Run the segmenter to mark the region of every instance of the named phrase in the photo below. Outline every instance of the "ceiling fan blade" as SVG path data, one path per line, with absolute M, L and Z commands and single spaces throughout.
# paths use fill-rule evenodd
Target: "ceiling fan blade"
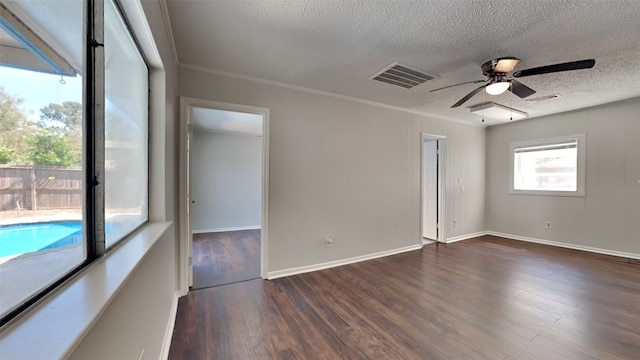
M 512 74 L 513 77 L 521 77 L 544 74 L 550 73 L 567 71 L 585 69 L 592 68 L 595 64 L 595 59 L 585 59 L 585 60 L 549 65 L 533 68 L 525 69 L 517 71 Z
M 483 85 L 474 90 L 468 94 L 460 100 L 454 104 L 451 108 L 455 108 L 458 107 L 464 103 L 476 94 L 484 89 L 486 85 Z
M 433 92 L 449 88 L 461 85 L 475 83 L 480 83 L 489 81 L 487 80 L 474 80 L 476 81 L 471 81 L 459 83 L 431 90 L 430 89 L 430 93 Z
M 515 80 L 512 79 L 508 81 L 510 81 L 511 85 L 509 89 L 510 91 L 521 98 L 524 98 L 534 94 L 536 91 L 521 83 Z

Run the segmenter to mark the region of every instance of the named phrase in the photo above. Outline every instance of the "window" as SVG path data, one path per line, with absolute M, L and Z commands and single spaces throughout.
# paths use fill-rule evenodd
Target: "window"
M 515 143 L 511 144 L 511 193 L 539 195 L 584 196 L 584 157 L 585 135 L 575 136 Z
M 147 66 L 127 28 L 126 24 L 112 1 L 105 1 L 105 95 L 106 99 L 105 128 L 105 200 L 106 246 L 110 247 L 123 237 L 148 219 L 147 198 L 148 160 L 148 99 L 149 79 Z
M 108 0 L 103 2 L 65 1 L 14 1 L 0 4 L 0 147 L 0 326 L 6 323 L 89 264 L 102 256 L 112 247 L 148 220 L 148 124 L 149 72 L 145 61 L 116 3 Z M 89 47 L 86 41 L 88 31 L 96 41 Z M 105 6 L 99 10 L 94 6 Z

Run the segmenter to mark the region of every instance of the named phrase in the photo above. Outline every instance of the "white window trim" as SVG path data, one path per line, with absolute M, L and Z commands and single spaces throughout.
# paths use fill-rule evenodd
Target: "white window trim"
M 586 197 L 585 184 L 585 172 L 586 134 L 579 134 L 577 135 L 567 136 L 552 138 L 541 139 L 513 142 L 510 144 L 509 157 L 509 170 L 508 174 L 509 180 L 509 193 L 519 195 L 557 196 L 572 197 Z M 520 190 L 514 189 L 514 164 L 515 150 L 521 147 L 542 146 L 555 144 L 570 141 L 577 141 L 577 191 L 556 191 L 534 190 Z

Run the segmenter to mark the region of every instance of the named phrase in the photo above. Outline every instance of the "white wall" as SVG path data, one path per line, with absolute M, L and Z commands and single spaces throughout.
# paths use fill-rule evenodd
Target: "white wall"
M 171 315 L 178 286 L 177 273 L 178 226 L 172 226 L 140 263 L 98 320 L 79 344 L 70 359 L 138 359 L 139 351 L 144 348 L 144 359 L 160 359 L 166 329 L 169 322 L 174 320 Z M 150 188 L 151 200 L 150 219 L 175 221 L 177 201 L 177 141 L 176 122 L 178 117 L 177 78 L 177 69 L 173 63 L 158 1 L 144 1 L 143 7 L 164 65 L 164 73 L 157 73 L 155 81 L 166 81 L 166 94 L 153 93 L 152 97 L 159 96 L 164 109 L 152 106 L 151 110 L 153 119 L 151 141 L 152 152 L 161 155 L 152 157 Z
M 420 204 L 420 166 L 421 132 L 447 135 L 447 169 L 450 173 L 446 188 L 448 218 L 457 217 L 459 226 L 453 228 L 449 220 L 446 233 L 448 238 L 484 231 L 485 156 L 484 129 L 342 98 L 181 68 L 179 72 L 179 92 L 182 96 L 270 108 L 270 191 L 268 260 L 270 272 L 289 269 L 397 249 L 417 244 L 421 241 Z M 327 234 L 335 237 L 334 245 L 328 248 L 323 245 Z M 466 190 L 461 193 L 455 184 L 459 177 Z
M 262 137 L 242 135 L 215 133 L 203 131 L 194 131 L 192 143 L 192 198 L 195 202 L 192 207 L 192 224 L 194 232 L 206 232 L 250 228 L 260 228 L 261 223 L 262 151 Z
M 74 360 L 101 360 L 128 359 L 137 360 L 140 353 L 144 349 L 144 359 L 159 359 L 168 322 L 170 321 L 172 303 L 176 288 L 174 280 L 176 268 L 172 259 L 175 250 L 173 237 L 171 233 L 167 233 L 146 256 L 102 315 L 82 340 L 69 359 Z
M 552 116 L 492 127 L 487 132 L 487 229 L 496 232 L 561 243 L 635 254 L 640 254 L 640 120 L 640 98 Z M 515 141 L 547 138 L 586 133 L 586 197 L 564 197 L 521 195 L 509 194 L 509 143 Z M 547 220 L 552 222 L 552 229 L 546 230 L 544 225 Z

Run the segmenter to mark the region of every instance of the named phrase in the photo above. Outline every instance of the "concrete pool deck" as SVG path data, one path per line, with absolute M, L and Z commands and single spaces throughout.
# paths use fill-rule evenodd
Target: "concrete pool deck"
M 81 244 L 59 248 L 5 257 L 0 260 L 0 313 L 3 313 L 60 277 L 81 262 L 84 257 L 84 252 Z M 40 210 L 4 211 L 0 212 L 0 226 L 5 225 L 59 221 L 67 221 L 82 220 L 82 213 L 77 209 L 63 209 L 61 210 Z
M 85 260 L 84 245 L 81 243 L 53 249 L 28 253 L 16 256 L 11 256 L 0 259 L 0 314 L 21 303 L 30 296 L 59 278 Z M 5 225 L 59 221 L 67 221 L 82 220 L 82 214 L 76 209 L 68 209 L 64 210 L 51 210 L 21 211 L 18 215 L 17 211 L 0 211 L 0 226 Z M 116 240 L 122 238 L 140 223 L 140 215 L 123 212 L 106 215 L 106 219 L 121 226 L 120 230 L 112 230 L 111 235 Z
M 77 244 L 70 246 L 25 254 L 13 258 L 0 265 L 0 313 L 3 313 L 13 306 L 22 302 L 31 295 L 49 284 L 51 281 L 56 279 L 83 261 L 84 257 L 84 252 L 81 244 Z
M 11 225 L 27 223 L 56 221 L 75 220 L 82 220 L 82 214 L 81 210 L 75 209 L 65 209 L 63 210 L 38 210 L 34 211 L 28 210 L 23 210 L 19 212 L 14 210 L 10 211 L 0 211 L 0 226 L 5 225 Z

